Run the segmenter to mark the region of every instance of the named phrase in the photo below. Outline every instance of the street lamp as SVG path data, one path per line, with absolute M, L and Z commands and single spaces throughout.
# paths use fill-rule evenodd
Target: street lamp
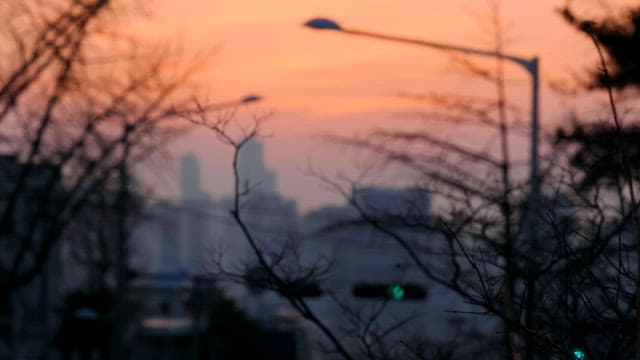
M 247 95 L 242 98 L 241 98 L 240 102 L 244 104 L 258 101 L 262 100 L 262 97 L 260 95 L 254 94 L 250 94 L 248 95 Z
M 239 106 L 250 103 L 262 101 L 262 96 L 255 94 L 251 93 L 239 98 L 232 100 L 216 103 L 207 106 L 207 110 L 220 110 L 234 107 Z
M 324 18 L 314 18 L 304 23 L 304 26 L 318 30 L 330 30 L 337 31 L 348 34 L 405 43 L 447 51 L 457 52 L 469 55 L 473 55 L 497 58 L 506 60 L 514 63 L 525 69 L 531 77 L 532 82 L 531 113 L 530 186 L 529 211 L 530 217 L 535 218 L 537 215 L 538 205 L 540 197 L 540 184 L 538 158 L 539 128 L 539 117 L 538 113 L 539 101 L 539 61 L 538 57 L 526 58 L 510 55 L 499 52 L 463 47 L 418 39 L 407 38 L 359 30 L 344 28 L 336 22 L 330 19 Z M 534 226 L 534 222 L 529 221 L 529 225 Z M 535 229 L 531 229 L 534 236 L 535 238 Z
M 204 111 L 219 111 L 226 110 L 248 104 L 261 101 L 263 98 L 260 94 L 251 93 L 236 99 L 220 102 L 212 103 L 205 106 L 197 106 L 197 108 L 187 112 L 187 114 L 198 113 Z

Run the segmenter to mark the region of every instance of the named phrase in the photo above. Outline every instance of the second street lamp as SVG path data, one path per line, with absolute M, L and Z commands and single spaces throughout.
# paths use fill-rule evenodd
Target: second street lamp
M 497 58 L 507 60 L 524 68 L 531 77 L 531 112 L 530 177 L 529 214 L 529 228 L 533 241 L 537 240 L 535 225 L 539 207 L 541 191 L 538 160 L 539 156 L 539 73 L 539 57 L 526 58 L 498 52 L 452 45 L 420 39 L 407 38 L 367 31 L 345 28 L 329 18 L 314 18 L 302 24 L 306 27 L 318 30 L 330 30 L 348 34 L 404 43 L 446 51 L 461 53 L 471 55 Z
M 254 94 L 249 94 L 240 99 L 240 102 L 244 104 L 248 103 L 255 102 L 262 100 L 262 98 L 260 95 Z
M 210 104 L 207 108 L 211 110 L 225 109 L 251 103 L 258 102 L 262 100 L 262 96 L 255 94 L 251 93 L 244 96 L 240 98 L 228 101 L 218 103 Z

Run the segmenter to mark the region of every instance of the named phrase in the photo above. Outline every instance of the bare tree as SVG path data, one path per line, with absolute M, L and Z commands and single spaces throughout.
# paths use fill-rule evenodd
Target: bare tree
M 117 246 L 116 242 L 118 217 L 122 214 L 117 210 L 118 190 L 114 184 L 104 184 L 103 188 L 96 190 L 83 206 L 83 210 L 69 226 L 65 232 L 64 240 L 68 247 L 70 262 L 80 270 L 83 282 L 74 284 L 92 291 L 101 291 L 108 288 L 110 277 L 114 274 L 116 266 Z M 128 192 L 126 224 L 127 232 L 136 227 L 144 218 L 145 198 L 139 187 L 131 186 Z M 137 244 L 127 241 L 125 245 L 127 258 L 134 256 L 138 249 Z M 124 262 L 126 266 L 126 277 L 135 276 L 136 272 L 142 269 L 132 267 L 128 260 Z
M 467 67 L 494 81 L 498 90 L 497 101 L 491 106 L 475 99 L 445 98 L 441 96 L 421 97 L 439 105 L 446 105 L 444 120 L 457 119 L 467 123 L 478 116 L 478 123 L 491 124 L 498 133 L 498 148 L 495 152 L 479 151 L 437 137 L 427 132 L 377 131 L 363 138 L 332 138 L 336 142 L 371 152 L 384 164 L 413 171 L 417 180 L 442 203 L 432 216 L 377 217 L 367 206 L 345 190 L 355 184 L 343 186 L 330 179 L 324 178 L 347 198 L 365 221 L 397 243 L 429 280 L 454 290 L 461 298 L 477 307 L 477 313 L 500 319 L 504 325 L 511 358 L 629 358 L 633 353 L 633 321 L 636 311 L 634 301 L 637 277 L 632 270 L 636 261 L 630 227 L 637 210 L 631 173 L 622 156 L 621 167 L 630 195 L 624 195 L 620 188 L 609 188 L 597 185 L 587 189 L 580 185 L 588 174 L 582 169 L 571 166 L 572 149 L 562 147 L 554 149 L 545 159 L 544 199 L 539 214 L 527 208 L 526 182 L 516 177 L 518 172 L 509 149 L 510 128 L 500 62 L 494 72 L 474 66 Z M 442 236 L 427 236 L 421 241 L 404 236 L 397 223 L 404 223 L 407 228 L 419 228 Z M 615 107 L 611 100 L 613 116 L 620 136 L 620 129 Z M 502 50 L 497 32 L 497 52 Z M 427 119 L 434 120 L 435 111 Z
M 617 189 L 599 185 L 587 188 L 580 186 L 588 174 L 571 164 L 572 149 L 565 147 L 550 148 L 544 159 L 543 197 L 537 211 L 527 208 L 529 198 L 528 185 L 509 146 L 512 139 L 525 133 L 517 120 L 518 109 L 507 102 L 502 60 L 497 60 L 495 69 L 485 69 L 465 59 L 456 59 L 468 70 L 492 82 L 497 90 L 495 99 L 435 95 L 418 97 L 433 104 L 436 110 L 424 116 L 427 122 L 452 120 L 471 126 L 480 126 L 496 135 L 497 144 L 494 148 L 478 149 L 437 137 L 427 130 L 411 132 L 379 130 L 361 138 L 331 137 L 334 142 L 365 151 L 386 166 L 408 170 L 415 175 L 416 184 L 436 198 L 436 206 L 431 213 L 420 212 L 407 201 L 407 212 L 397 213 L 366 204 L 352 189 L 362 185 L 355 181 L 340 182 L 328 177 L 320 177 L 345 197 L 359 216 L 360 224 L 368 225 L 404 251 L 412 264 L 428 281 L 451 290 L 473 307 L 473 311 L 450 309 L 464 317 L 481 316 L 496 320 L 503 340 L 488 356 L 518 359 L 629 358 L 633 352 L 633 322 L 636 312 L 634 304 L 637 277 L 632 269 L 638 261 L 629 235 L 631 222 L 637 210 L 636 202 Z M 299 256 L 295 251 L 270 251 L 247 222 L 243 212 L 249 189 L 239 183 L 237 161 L 240 148 L 258 134 L 260 120 L 239 127 L 239 136 L 232 135 L 232 127 L 237 125 L 233 116 L 211 117 L 203 106 L 200 113 L 185 116 L 192 122 L 211 129 L 220 140 L 233 148 L 234 193 L 231 214 L 251 249 L 260 270 L 249 279 L 282 295 L 302 316 L 316 325 L 329 341 L 333 351 L 343 358 L 460 358 L 473 353 L 462 344 L 483 331 L 460 332 L 461 340 L 451 344 L 436 344 L 420 336 L 399 338 L 387 335 L 405 330 L 409 319 L 389 325 L 379 322 L 388 305 L 385 301 L 370 309 L 357 308 L 336 297 L 336 301 L 352 326 L 347 332 L 330 328 L 296 291 L 301 282 L 316 278 L 329 269 L 316 266 L 297 268 L 287 267 L 285 259 Z M 494 15 L 493 19 L 495 51 L 502 52 L 501 18 Z M 218 268 L 219 272 L 246 281 L 247 275 Z M 358 346 L 354 348 L 347 345 L 352 339 Z M 494 10 L 497 15 L 497 2 L 493 2 Z M 437 352 L 430 347 L 441 346 Z
M 329 341 L 334 352 L 347 359 L 352 359 L 353 355 L 347 349 L 334 331 L 325 324 L 325 320 L 319 318 L 305 300 L 303 292 L 308 284 L 316 282 L 328 269 L 328 264 L 322 261 L 316 261 L 310 265 L 300 261 L 295 241 L 279 241 L 280 245 L 275 247 L 271 244 L 261 240 L 259 235 L 252 228 L 247 221 L 244 210 L 250 201 L 251 184 L 241 184 L 238 161 L 241 148 L 259 134 L 262 122 L 266 119 L 265 115 L 253 115 L 250 121 L 244 122 L 236 118 L 234 110 L 221 115 L 212 115 L 203 107 L 199 105 L 200 111 L 197 115 L 188 114 L 184 117 L 196 125 L 205 127 L 213 131 L 218 140 L 232 148 L 233 152 L 232 168 L 234 181 L 233 199 L 230 214 L 250 247 L 253 258 L 243 268 L 249 272 L 225 268 L 219 260 L 214 270 L 217 274 L 262 288 L 272 290 L 283 296 L 292 307 L 303 317 L 315 325 Z
M 3 153 L 13 155 L 10 162 L 15 165 L 2 167 L 0 219 L 0 241 L 3 247 L 0 269 L 0 297 L 5 298 L 15 290 L 28 283 L 41 272 L 54 247 L 71 224 L 99 192 L 117 179 L 119 166 L 126 160 L 132 166 L 156 152 L 170 139 L 181 130 L 167 122 L 183 112 L 194 111 L 186 100 L 191 98 L 189 79 L 205 62 L 199 59 L 181 60 L 180 52 L 168 46 L 159 47 L 145 46 L 118 28 L 118 19 L 131 15 L 136 3 L 104 0 L 58 0 L 44 3 L 40 1 L 8 1 L 1 4 L 3 21 L 6 25 L 0 34 L 0 41 L 4 52 L 0 72 L 0 145 Z
M 616 152 L 615 160 L 610 163 L 606 168 L 617 170 L 618 174 L 613 176 L 622 210 L 626 201 L 623 189 L 626 187 L 631 210 L 637 208 L 635 172 L 632 164 L 633 148 L 627 141 L 629 136 L 633 134 L 634 128 L 624 128 L 614 97 L 614 89 L 621 89 L 638 86 L 637 43 L 640 35 L 640 9 L 636 6 L 630 6 L 623 11 L 622 15 L 612 15 L 611 10 L 598 24 L 592 20 L 580 19 L 568 3 L 559 11 L 566 21 L 577 29 L 590 37 L 597 51 L 600 65 L 596 71 L 592 71 L 586 83 L 589 89 L 603 88 L 607 91 L 611 114 L 611 121 L 603 127 L 612 129 Z M 636 359 L 640 359 L 640 290 L 640 261 L 637 260 L 640 255 L 640 219 L 635 209 L 632 215 L 635 228 L 636 266 L 635 273 L 636 283 L 635 298 L 636 320 L 635 330 L 636 334 L 635 343 Z M 607 8 L 607 3 L 603 1 L 602 6 Z M 608 59 L 604 58 L 607 51 Z

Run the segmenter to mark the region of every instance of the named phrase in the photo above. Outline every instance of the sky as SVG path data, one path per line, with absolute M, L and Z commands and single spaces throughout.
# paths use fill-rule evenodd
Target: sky
M 235 99 L 250 93 L 258 93 L 265 99 L 252 107 L 251 111 L 273 113 L 264 128 L 267 135 L 264 139 L 266 164 L 277 173 L 277 189 L 284 197 L 296 199 L 302 211 L 341 201 L 340 197 L 308 173 L 310 167 L 329 176 L 354 173 L 355 158 L 345 149 L 323 143 L 322 134 L 361 135 L 378 128 L 425 128 L 416 114 L 428 110 L 426 105 L 398 95 L 402 92 L 429 94 L 435 93 L 480 96 L 492 96 L 496 91 L 489 83 L 472 77 L 458 66 L 453 65 L 451 55 L 431 49 L 305 28 L 301 24 L 314 16 L 330 17 L 346 28 L 360 29 L 477 48 L 491 48 L 487 1 L 473 0 L 228 0 L 156 0 L 151 7 L 152 15 L 136 26 L 146 38 L 179 40 L 188 51 L 215 50 L 211 65 L 200 78 L 213 98 L 222 101 Z M 555 11 L 564 1 L 503 0 L 501 14 L 505 37 L 505 52 L 524 57 L 540 56 L 541 65 L 541 123 L 544 130 L 550 131 L 564 120 L 570 110 L 582 104 L 573 97 L 560 94 L 552 90 L 550 84 L 568 83 L 573 75 L 594 64 L 596 59 L 592 43 L 568 26 Z M 182 153 L 192 152 L 200 159 L 205 190 L 217 198 L 229 193 L 231 187 L 230 152 L 215 141 L 213 135 L 205 129 L 194 129 L 169 147 L 175 163 Z M 527 121 L 530 99 L 529 76 L 520 67 L 509 65 L 506 69 L 508 99 L 521 107 L 521 120 Z M 176 197 L 178 167 L 175 165 L 155 177 L 158 197 Z M 475 142 L 475 135 L 452 132 L 451 125 L 430 126 L 441 138 Z M 598 13 L 597 1 L 575 0 L 574 7 L 587 16 Z M 526 138 L 513 139 L 525 160 Z M 484 66 L 494 66 L 492 61 L 471 59 Z

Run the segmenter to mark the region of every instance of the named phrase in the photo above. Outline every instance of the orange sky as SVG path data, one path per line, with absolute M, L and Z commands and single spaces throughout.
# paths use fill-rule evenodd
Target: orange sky
M 320 188 L 318 181 L 303 173 L 309 161 L 330 175 L 348 169 L 351 162 L 339 150 L 327 147 L 312 137 L 319 134 L 334 133 L 346 134 L 362 133 L 380 126 L 410 126 L 411 118 L 396 113 L 425 109 L 424 106 L 397 96 L 398 91 L 426 93 L 436 92 L 476 95 L 492 95 L 495 91 L 489 84 L 471 78 L 452 65 L 448 56 L 439 51 L 327 32 L 313 31 L 300 26 L 304 21 L 315 16 L 332 17 L 346 27 L 426 39 L 465 46 L 485 48 L 492 46 L 488 34 L 482 27 L 482 17 L 488 11 L 484 1 L 440 0 L 172 0 L 155 0 L 153 7 L 154 16 L 141 26 L 147 36 L 180 38 L 190 50 L 220 47 L 212 66 L 203 79 L 210 85 L 211 93 L 222 100 L 235 98 L 247 93 L 260 93 L 265 99 L 260 107 L 276 111 L 266 130 L 273 135 L 266 139 L 266 163 L 278 173 L 278 189 L 284 196 L 297 198 L 305 210 L 340 198 Z M 554 94 L 548 87 L 548 82 L 569 79 L 571 71 L 579 71 L 596 60 L 591 43 L 567 26 L 553 10 L 564 2 L 557 0 L 503 0 L 502 12 L 507 34 L 506 52 L 524 56 L 538 55 L 541 59 L 541 123 L 550 129 L 560 121 L 574 100 Z M 228 153 L 211 141 L 213 137 L 204 130 L 195 130 L 173 146 L 172 151 L 176 156 L 187 151 L 195 153 L 201 159 L 206 189 L 218 198 L 228 191 L 230 182 Z M 523 108 L 525 120 L 529 110 L 529 83 L 527 74 L 520 68 L 507 66 L 508 98 Z M 170 180 L 163 183 L 162 194 L 175 194 L 177 183 Z M 579 0 L 575 4 L 589 10 L 596 1 Z

